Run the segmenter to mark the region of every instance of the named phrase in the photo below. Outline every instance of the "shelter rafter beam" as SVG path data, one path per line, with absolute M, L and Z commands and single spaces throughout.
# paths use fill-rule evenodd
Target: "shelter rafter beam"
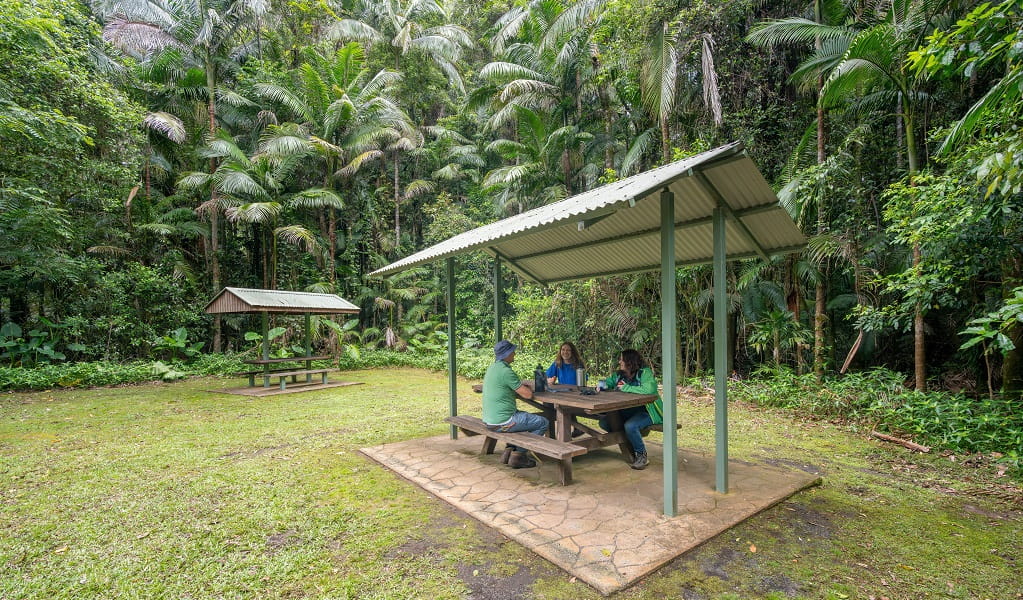
M 575 276 L 546 279 L 541 283 L 550 284 L 585 279 L 635 273 L 640 273 L 657 271 L 661 268 L 659 264 L 625 268 L 618 270 L 597 272 Z M 711 261 L 706 256 L 685 261 L 677 261 L 677 267 L 691 266 L 707 264 Z M 806 248 L 804 244 L 773 249 L 772 253 L 782 254 L 799 251 Z M 739 260 L 757 257 L 759 253 L 751 252 L 732 254 L 728 260 Z
M 525 260 L 550 254 L 554 252 L 562 252 L 609 244 L 628 239 L 634 239 L 639 237 L 659 235 L 661 230 L 657 228 L 649 228 L 626 234 L 572 245 L 562 246 L 550 250 L 519 256 L 517 260 Z M 689 220 L 674 222 L 674 228 L 676 232 L 701 226 L 709 225 L 713 222 L 713 218 L 709 216 Z M 774 210 L 778 207 L 773 205 L 764 205 L 731 212 L 736 220 L 753 215 Z M 497 256 L 497 250 L 491 246 L 490 251 Z M 758 254 L 763 253 L 762 248 L 757 244 Z M 707 258 L 701 260 L 707 263 Z M 501 258 L 508 260 L 505 256 Z
M 695 178 L 707 193 L 713 197 L 718 207 L 722 209 L 726 217 L 737 225 L 742 236 L 756 249 L 757 253 L 765 262 L 769 262 L 769 258 L 767 254 L 756 238 L 741 219 L 735 212 L 706 175 L 702 172 L 696 172 Z
M 528 280 L 541 284 L 545 282 L 526 269 L 518 265 L 516 261 L 511 259 L 492 246 L 487 249 L 492 253 L 494 257 L 507 264 L 509 268 Z

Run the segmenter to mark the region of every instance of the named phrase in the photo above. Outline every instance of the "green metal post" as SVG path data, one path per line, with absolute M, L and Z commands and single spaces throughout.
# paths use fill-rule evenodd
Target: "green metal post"
M 268 312 L 264 311 L 261 313 L 262 319 L 262 360 L 269 360 L 269 341 L 268 337 L 269 327 L 269 323 Z
M 312 356 L 311 351 L 311 316 L 308 312 L 304 314 L 304 344 L 303 344 L 305 356 L 307 359 L 305 362 L 305 369 L 311 369 L 311 362 L 308 358 Z M 312 375 L 308 373 L 306 375 L 306 382 L 309 383 L 312 381 Z
M 454 258 L 449 256 L 446 260 L 446 299 L 448 319 L 448 343 L 447 347 L 448 355 L 449 411 L 450 416 L 457 416 L 457 410 L 456 329 L 455 282 Z M 459 430 L 452 424 L 450 430 L 451 439 L 457 439 Z
M 269 360 L 269 341 L 268 337 L 269 329 L 269 319 L 267 310 L 261 313 L 262 317 L 262 358 L 264 361 Z M 269 374 L 270 370 L 270 366 L 268 363 L 263 365 L 263 377 L 264 387 L 269 387 L 269 383 L 270 379 Z
M 311 349 L 311 313 L 304 313 L 304 348 L 305 356 L 308 357 L 312 356 Z M 311 361 L 307 361 L 307 369 L 311 368 L 308 363 Z
M 671 517 L 677 515 L 678 501 L 678 460 L 676 423 L 677 419 L 676 406 L 677 399 L 676 388 L 676 271 L 674 233 L 674 194 L 665 188 L 660 195 L 661 235 L 661 318 L 663 404 L 663 481 L 664 515 Z
M 503 281 L 501 273 L 501 261 L 500 256 L 496 256 L 494 264 L 494 321 L 495 343 L 503 339 L 502 326 L 502 293 Z
M 714 209 L 713 220 L 713 244 L 714 344 L 716 460 L 716 485 L 718 493 L 728 493 L 728 433 L 727 404 L 727 354 L 728 350 L 727 329 L 726 266 L 725 211 L 719 207 Z

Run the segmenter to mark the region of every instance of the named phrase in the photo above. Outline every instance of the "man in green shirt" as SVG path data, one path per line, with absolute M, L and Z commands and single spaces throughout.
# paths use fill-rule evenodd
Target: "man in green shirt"
M 502 340 L 495 345 L 495 362 L 488 368 L 484 377 L 482 389 L 482 400 L 483 422 L 491 431 L 506 432 L 527 432 L 543 436 L 548 431 L 548 420 L 543 416 L 517 410 L 516 398 L 532 399 L 534 391 L 520 379 L 509 366 L 514 360 L 517 346 L 506 340 Z M 513 469 L 535 467 L 537 463 L 527 456 L 525 448 L 509 445 L 510 453 L 506 449 L 507 462 Z

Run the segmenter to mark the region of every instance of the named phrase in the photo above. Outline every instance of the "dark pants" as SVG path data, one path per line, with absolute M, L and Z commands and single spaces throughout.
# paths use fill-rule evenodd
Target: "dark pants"
M 644 405 L 639 407 L 634 407 L 618 411 L 624 422 L 625 436 L 635 452 L 645 454 L 646 450 L 644 442 L 641 434 L 641 430 L 650 427 L 653 423 Z M 610 430 L 605 416 L 599 422 L 600 427 L 606 430 Z

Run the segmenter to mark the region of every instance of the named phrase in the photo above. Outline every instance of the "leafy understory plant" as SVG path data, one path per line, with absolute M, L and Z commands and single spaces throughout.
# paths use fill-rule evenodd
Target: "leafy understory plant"
M 173 366 L 165 364 L 161 361 L 156 361 L 151 368 L 152 374 L 165 381 L 171 381 L 185 378 L 188 374 L 184 372 L 176 370 Z
M 60 331 L 65 325 L 52 322 L 44 317 L 40 317 L 41 323 L 46 326 L 49 330 L 31 329 L 27 334 L 27 341 L 23 336 L 23 329 L 15 323 L 9 322 L 0 327 L 0 359 L 6 360 L 9 366 L 33 366 L 50 362 L 66 360 L 66 356 L 63 352 L 57 351 L 57 347 L 60 342 Z M 73 351 L 84 351 L 85 346 L 72 342 L 65 347 Z
M 301 345 L 291 345 L 283 344 L 276 347 L 271 347 L 270 358 L 288 358 L 297 355 L 302 355 L 306 352 Z M 255 342 L 255 353 L 260 354 L 262 350 L 263 335 L 257 332 L 251 331 L 245 333 L 245 340 Z M 287 331 L 287 327 L 274 327 L 268 331 L 266 339 L 269 344 L 284 335 Z
M 1016 348 L 1010 336 L 1010 330 L 1014 327 L 1023 327 L 1023 285 L 1014 289 L 1012 294 L 1000 308 L 985 315 L 969 322 L 969 327 L 959 333 L 973 336 L 960 346 L 960 349 L 966 349 L 981 343 L 987 374 L 987 383 L 990 397 L 993 397 L 992 372 L 989 356 L 995 352 L 999 352 L 1003 357 Z
M 201 353 L 204 342 L 200 341 L 191 343 L 188 342 L 188 333 L 185 327 L 180 327 L 169 334 L 156 338 L 153 343 L 154 350 L 160 352 L 169 351 L 172 359 L 177 359 L 179 353 L 189 358 L 193 358 Z

